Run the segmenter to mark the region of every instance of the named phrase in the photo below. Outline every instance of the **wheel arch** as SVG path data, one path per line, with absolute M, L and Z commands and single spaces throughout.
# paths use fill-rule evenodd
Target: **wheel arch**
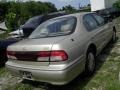
M 117 30 L 116 32 L 116 28 L 117 27 L 113 26 L 113 30 L 116 34 Z
M 92 50 L 95 56 L 97 53 L 97 48 L 95 44 L 91 43 L 92 44 L 88 44 L 90 45 L 88 46 L 86 54 L 88 53 L 88 51 Z

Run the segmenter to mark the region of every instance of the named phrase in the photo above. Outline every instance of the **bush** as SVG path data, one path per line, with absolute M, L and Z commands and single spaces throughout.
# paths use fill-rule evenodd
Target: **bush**
M 57 10 L 54 4 L 53 4 L 49 2 L 39 2 L 41 1 L 36 2 L 32 1 L 24 2 L 16 2 L 10 1 L 12 2 L 7 3 L 9 2 L 6 2 L 8 6 L 7 5 L 8 10 L 6 11 L 9 11 L 5 13 L 6 18 L 6 22 L 7 28 L 11 31 L 16 30 L 19 26 L 20 25 L 24 24 L 26 21 L 27 20 L 31 17 L 43 14 L 54 12 L 58 11 Z M 2 7 L 3 11 L 4 11 L 4 10 Z
M 11 12 L 7 14 L 6 17 L 6 25 L 10 31 L 11 31 L 15 30 L 18 25 L 17 22 L 18 21 L 16 17 L 16 14 L 12 12 Z
M 116 1 L 113 5 L 113 7 L 119 8 L 120 10 L 120 0 Z

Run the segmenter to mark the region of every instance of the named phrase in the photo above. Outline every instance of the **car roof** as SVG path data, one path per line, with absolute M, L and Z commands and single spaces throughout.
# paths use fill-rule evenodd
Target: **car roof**
M 82 12 L 78 13 L 70 14 L 67 15 L 56 17 L 49 20 L 61 18 L 63 17 L 65 17 L 76 16 L 74 17 L 80 16 L 81 17 L 87 14 L 91 14 L 96 12 Z
M 56 15 L 61 14 L 59 15 L 64 14 L 69 14 L 67 12 L 63 11 L 58 11 L 60 12 L 55 12 L 47 14 L 48 15 Z

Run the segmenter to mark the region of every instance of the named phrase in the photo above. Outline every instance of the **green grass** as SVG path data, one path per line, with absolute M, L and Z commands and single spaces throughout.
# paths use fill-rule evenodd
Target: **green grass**
M 0 35 L 0 40 L 2 39 L 6 39 L 4 38 L 8 37 L 8 32 L 1 34 Z
M 0 68 L 0 86 L 2 89 L 3 90 L 120 90 L 120 57 L 120 53 L 118 49 L 120 49 L 120 46 L 117 44 L 120 43 L 120 39 L 118 38 L 117 42 L 113 45 L 114 44 L 109 44 L 97 58 L 98 62 L 97 66 L 97 70 L 95 74 L 93 76 L 89 77 L 86 78 L 81 75 L 78 77 L 73 81 L 69 84 L 64 86 L 57 86 L 47 85 L 43 83 L 27 81 L 22 81 L 17 77 L 12 76 L 4 67 L 2 68 Z M 3 79 L 4 83 L 1 84 L 1 79 Z M 4 37 L 6 36 L 5 34 L 2 36 L 0 36 L 0 37 Z M 117 20 L 115 20 L 120 22 L 120 18 Z M 120 37 L 120 33 L 119 34 L 118 36 Z M 120 28 L 119 24 L 118 27 Z M 120 30 L 118 31 L 120 32 Z

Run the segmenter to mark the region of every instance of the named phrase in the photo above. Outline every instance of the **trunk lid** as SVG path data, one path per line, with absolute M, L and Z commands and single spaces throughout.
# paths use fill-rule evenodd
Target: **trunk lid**
M 16 53 L 14 55 L 17 61 L 27 61 L 34 62 L 38 62 L 37 60 L 38 56 L 36 55 L 41 51 L 45 51 L 43 52 L 47 51 L 51 51 L 52 49 L 53 44 L 60 42 L 66 38 L 67 38 L 66 36 L 62 36 L 60 37 L 56 37 L 46 38 L 32 39 L 26 39 L 12 45 L 8 47 L 7 51 L 10 52 L 8 51 L 12 51 Z M 42 58 L 46 60 L 41 60 L 41 63 L 44 62 L 44 65 L 48 65 L 49 63 L 49 58 Z

